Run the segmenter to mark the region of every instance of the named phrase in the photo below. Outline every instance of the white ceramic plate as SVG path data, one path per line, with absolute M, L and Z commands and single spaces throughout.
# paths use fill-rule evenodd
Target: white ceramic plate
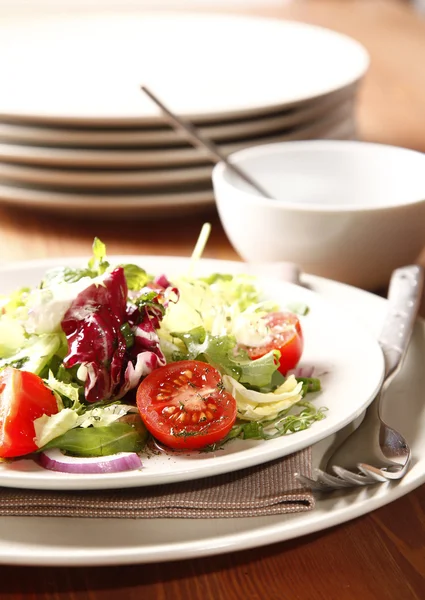
M 156 12 L 105 12 L 99 13 L 68 14 L 50 16 L 35 14 L 28 17 L 3 16 L 0 26 L 0 80 L 9 82 L 0 95 L 0 116 L 19 120 L 25 118 L 45 122 L 115 124 L 156 124 L 164 121 L 157 108 L 140 90 L 140 84 L 146 84 L 168 103 L 173 111 L 200 120 L 222 120 L 286 108 L 339 90 L 359 80 L 367 69 L 369 60 L 365 49 L 356 41 L 332 31 L 296 22 L 229 15 Z
M 69 128 L 26 124 L 8 123 L 0 123 L 0 142 L 19 144 L 30 144 L 66 147 L 90 147 L 173 146 L 187 144 L 187 139 L 184 134 L 170 128 L 93 129 Z M 326 97 L 305 105 L 298 109 L 293 109 L 280 113 L 273 113 L 248 120 L 219 123 L 199 128 L 203 135 L 215 142 L 219 142 L 243 139 L 250 136 L 269 135 L 325 118 L 342 105 L 348 102 L 352 104 L 357 85 L 350 87 Z
M 209 162 L 209 155 L 200 148 L 190 147 L 176 148 L 104 150 L 98 149 L 59 148 L 43 146 L 0 144 L 0 160 L 10 163 L 21 163 L 33 165 L 69 167 L 102 168 L 116 168 L 161 167 L 181 165 L 193 166 L 197 164 Z M 335 136 L 335 131 L 348 122 L 353 122 L 352 105 L 343 107 L 342 111 L 337 111 L 325 120 L 312 123 L 290 132 L 277 133 L 273 136 L 257 137 L 230 144 L 219 145 L 222 151 L 228 154 L 247 147 L 285 141 L 321 138 L 330 138 Z
M 215 200 L 210 183 L 211 167 L 194 167 L 190 169 L 181 169 L 179 185 L 189 184 L 187 190 L 173 188 L 168 176 L 172 171 L 158 171 L 165 174 L 163 180 L 156 179 L 158 172 L 151 171 L 147 180 L 144 171 L 141 176 L 143 181 L 149 181 L 153 187 L 155 182 L 159 185 L 170 184 L 170 191 L 166 192 L 164 187 L 157 193 L 149 192 L 133 188 L 140 172 L 105 172 L 104 176 L 99 173 L 84 172 L 82 180 L 76 180 L 73 186 L 68 178 L 70 171 L 57 170 L 64 175 L 61 182 L 57 182 L 57 171 L 50 169 L 0 163 L 0 203 L 16 208 L 23 207 L 33 210 L 41 210 L 60 215 L 68 215 L 76 217 L 122 220 L 138 218 L 164 217 L 164 212 L 180 216 L 214 209 Z M 356 128 L 354 120 L 349 120 L 334 128 L 328 138 L 333 139 L 356 139 Z M 88 190 L 76 192 L 66 191 L 66 181 L 70 187 L 86 185 Z M 190 186 L 195 183 L 204 183 L 208 189 L 195 191 Z M 51 182 L 52 189 L 32 189 L 31 184 L 48 186 Z M 104 187 L 93 192 L 101 179 Z M 121 193 L 122 189 L 127 187 L 131 193 Z M 114 193 L 114 187 L 121 190 Z M 107 196 L 102 190 L 108 191 Z M 204 181 L 202 173 L 206 176 Z
M 56 473 L 41 468 L 32 460 L 24 459 L 9 463 L 0 463 L 0 486 L 46 489 L 93 489 L 135 487 L 195 479 L 236 470 L 271 460 L 297 451 L 328 436 L 356 418 L 365 408 L 374 396 L 381 382 L 383 374 L 383 356 L 376 340 L 342 310 L 329 305 L 322 297 L 304 288 L 269 279 L 260 281 L 266 298 L 274 299 L 284 307 L 291 302 L 304 302 L 311 308 L 308 317 L 301 318 L 306 342 L 301 365 L 314 365 L 317 373 L 321 375 L 323 391 L 315 400 L 317 407 L 326 406 L 328 410 L 326 418 L 314 424 L 310 429 L 274 440 L 262 441 L 237 440 L 214 453 L 159 454 L 144 460 L 142 455 L 143 468 L 139 471 L 114 474 L 90 475 Z M 63 261 L 43 261 L 1 268 L 2 293 L 27 285 L 39 284 L 48 265 L 53 266 L 64 265 Z M 153 273 L 165 273 L 169 276 L 185 272 L 188 266 L 188 261 L 168 258 L 156 259 L 133 256 L 110 260 L 112 263 L 135 262 Z M 225 269 L 227 265 L 201 261 L 198 272 L 209 273 Z
M 425 351 L 425 323 L 421 319 L 416 325 L 409 350 L 401 371 L 388 390 L 385 411 L 385 417 L 389 424 L 396 426 L 408 440 L 413 452 L 414 459 L 411 468 L 403 480 L 394 484 L 385 484 L 364 488 L 357 488 L 335 494 L 317 496 L 315 509 L 309 512 L 254 518 L 215 519 L 89 519 L 0 517 L 0 562 L 4 564 L 82 566 L 145 563 L 194 558 L 257 547 L 296 538 L 332 527 L 376 509 L 405 495 L 425 482 L 425 409 L 422 392 L 425 387 L 425 373 L 423 366 Z M 386 311 L 386 301 L 369 293 L 335 282 L 312 276 L 304 276 L 303 281 L 329 302 L 333 302 L 361 320 L 374 336 L 379 334 Z M 315 464 L 319 464 L 334 435 L 313 446 L 313 459 Z
M 94 190 L 116 190 L 117 195 L 122 190 L 138 188 L 140 194 L 140 189 L 158 187 L 163 188 L 195 184 L 203 182 L 209 185 L 211 181 L 212 166 L 198 166 L 169 169 L 165 168 L 156 169 L 106 170 L 78 170 L 62 168 L 54 168 L 22 165 L 18 164 L 0 163 L 0 183 L 13 184 L 44 186 L 58 190 L 77 188 L 87 191 Z M 170 188 L 169 192 L 175 191 Z
M 105 170 L 87 169 L 83 170 L 29 165 L 0 162 L 0 182 L 4 187 L 0 200 L 20 196 L 17 192 L 10 191 L 6 193 L 6 187 L 12 187 L 16 184 L 24 187 L 33 185 L 46 187 L 61 192 L 70 188 L 79 188 L 88 192 L 92 190 L 122 190 L 139 188 L 168 187 L 205 183 L 210 185 L 211 180 L 212 166 L 186 166 L 171 168 L 147 169 L 143 168 L 122 170 L 112 169 Z M 356 135 L 356 124 L 354 118 L 348 118 L 328 131 L 323 137 L 329 139 L 354 139 Z
M 105 176 L 95 173 L 85 172 L 81 180 L 76 179 L 74 186 L 68 178 L 70 171 L 57 170 L 64 174 L 61 182 L 57 182 L 57 171 L 50 169 L 0 163 L 0 203 L 14 207 L 25 207 L 32 210 L 40 210 L 61 215 L 70 215 L 76 217 L 126 220 L 124 219 L 159 217 L 164 216 L 164 210 L 167 214 L 184 215 L 213 209 L 215 202 L 210 182 L 211 167 L 195 167 L 191 169 L 181 169 L 179 185 L 189 184 L 187 190 L 175 188 L 168 178 L 171 171 L 158 171 L 164 173 L 164 180 L 156 179 L 158 173 L 152 170 L 145 180 L 145 172 L 105 172 Z M 333 129 L 331 135 L 325 136 L 329 139 L 342 139 L 347 140 L 356 138 L 356 128 L 354 120 L 348 120 Z M 155 182 L 159 185 L 170 184 L 170 192 L 165 191 L 165 186 L 157 193 L 146 191 L 132 188 L 139 179 L 139 174 L 144 182 L 149 181 L 153 188 Z M 88 187 L 85 191 L 74 192 L 65 190 L 67 181 L 70 187 Z M 191 186 L 195 183 L 200 184 L 204 183 L 208 189 L 194 191 Z M 51 189 L 32 189 L 31 184 L 48 186 L 51 182 Z M 94 189 L 102 178 L 103 185 L 101 189 Z M 132 193 L 122 193 L 121 189 L 126 188 Z M 201 177 L 204 172 L 206 178 Z M 108 191 L 107 196 L 103 190 Z
M 167 169 L 97 170 L 81 170 L 61 168 L 52 168 L 41 166 L 29 166 L 18 164 L 0 163 L 0 184 L 11 187 L 15 184 L 26 186 L 46 186 L 60 192 L 70 188 L 80 188 L 86 191 L 95 190 L 120 190 L 140 188 L 168 187 L 204 183 L 209 185 L 211 180 L 212 166 L 198 166 Z M 330 137 L 334 139 L 353 139 L 355 135 L 355 124 L 353 120 L 347 120 L 340 125 L 332 129 Z M 9 196 L 3 191 L 4 197 Z M 14 193 L 9 191 L 10 196 Z
M 104 219 L 128 219 L 137 216 L 145 217 L 164 216 L 164 210 L 168 216 L 172 213 L 183 214 L 208 208 L 214 206 L 214 198 L 212 190 L 162 193 L 163 194 L 151 194 L 139 193 L 106 195 L 100 194 L 66 193 L 47 190 L 34 190 L 30 188 L 17 187 L 0 185 L 0 202 L 14 207 L 25 207 L 29 209 L 45 210 L 53 213 Z

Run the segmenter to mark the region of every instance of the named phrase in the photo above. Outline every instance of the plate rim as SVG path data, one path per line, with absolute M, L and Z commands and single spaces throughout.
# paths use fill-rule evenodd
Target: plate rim
M 41 145 L 54 145 L 57 141 L 60 147 L 71 148 L 89 146 L 101 146 L 106 145 L 118 147 L 125 146 L 157 146 L 171 149 L 177 145 L 187 141 L 186 136 L 180 132 L 162 127 L 156 129 L 139 127 L 130 130 L 123 128 L 119 131 L 114 130 L 108 131 L 92 128 L 80 129 L 74 132 L 68 127 L 51 126 L 49 127 L 33 123 L 25 123 L 12 122 L 4 123 L 0 121 L 0 139 L 17 145 L 37 143 L 37 133 L 44 129 L 50 136 L 42 132 Z M 230 121 L 210 123 L 200 127 L 201 133 L 222 144 L 248 136 L 250 137 L 270 135 L 274 132 L 281 132 L 298 127 L 326 117 L 332 112 L 338 110 L 343 106 L 355 102 L 355 94 L 356 90 L 349 87 L 346 91 L 342 89 L 323 99 L 300 106 L 299 108 L 261 114 L 257 118 L 237 119 Z M 136 142 L 138 133 L 141 141 Z
M 54 147 L 7 143 L 0 142 L 0 161 L 15 164 L 24 164 L 29 166 L 66 168 L 71 167 L 83 168 L 88 167 L 93 169 L 110 168 L 118 169 L 126 166 L 133 169 L 142 168 L 156 168 L 168 166 L 174 167 L 178 166 L 185 167 L 209 164 L 209 157 L 193 145 L 182 148 L 177 147 L 148 149 L 104 149 L 100 148 L 92 149 L 72 147 Z M 227 154 L 238 152 L 247 148 L 252 148 L 280 142 L 300 141 L 306 139 L 330 137 L 343 126 L 355 121 L 354 106 L 351 111 L 328 115 L 325 119 L 311 122 L 298 127 L 293 131 L 273 132 L 269 135 L 255 136 L 246 140 L 238 139 L 227 143 L 219 144 L 221 150 Z

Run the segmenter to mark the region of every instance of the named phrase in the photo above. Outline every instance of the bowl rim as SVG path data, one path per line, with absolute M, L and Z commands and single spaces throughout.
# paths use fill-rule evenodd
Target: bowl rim
M 349 205 L 331 204 L 321 205 L 310 203 L 299 204 L 294 202 L 264 198 L 254 191 L 242 190 L 231 183 L 225 178 L 230 168 L 221 160 L 214 167 L 212 173 L 212 179 L 215 195 L 217 201 L 216 187 L 223 184 L 239 197 L 243 196 L 246 201 L 260 206 L 291 210 L 301 212 L 315 212 L 319 214 L 328 213 L 346 213 L 375 212 L 397 210 L 404 207 L 425 203 L 425 183 L 423 197 L 394 204 L 369 205 L 365 204 Z M 269 153 L 271 149 L 281 148 L 290 151 L 296 148 L 304 147 L 308 149 L 315 148 L 320 148 L 324 150 L 337 147 L 341 150 L 356 147 L 383 149 L 390 149 L 423 158 L 424 164 L 424 182 L 425 180 L 425 153 L 412 149 L 394 145 L 356 140 L 297 140 L 285 142 L 277 142 L 248 147 L 229 154 L 228 159 L 238 165 L 248 156 L 259 156 Z

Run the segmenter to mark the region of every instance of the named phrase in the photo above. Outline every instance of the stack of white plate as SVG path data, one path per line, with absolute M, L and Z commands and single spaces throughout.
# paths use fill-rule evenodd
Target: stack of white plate
M 356 134 L 355 110 L 356 92 L 368 66 L 368 53 L 357 42 L 334 32 L 295 22 L 222 15 L 159 12 L 155 13 L 87 14 L 3 18 L 0 25 L 0 202 L 101 218 L 159 215 L 201 210 L 214 204 L 211 183 L 211 163 L 202 151 L 191 146 L 182 134 L 173 130 L 154 104 L 140 90 L 141 83 L 150 87 L 173 111 L 191 120 L 226 153 L 248 146 L 287 140 L 319 139 L 353 139 Z

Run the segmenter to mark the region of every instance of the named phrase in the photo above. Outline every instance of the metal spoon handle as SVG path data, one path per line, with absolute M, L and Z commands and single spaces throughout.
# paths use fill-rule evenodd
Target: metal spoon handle
M 251 186 L 261 195 L 270 199 L 272 198 L 268 192 L 248 174 L 239 167 L 231 163 L 226 155 L 210 140 L 203 135 L 193 124 L 182 119 L 168 108 L 145 86 L 141 86 L 142 91 L 154 102 L 169 119 L 175 127 L 183 132 L 193 145 L 207 152 L 211 160 L 215 163 L 222 161 L 230 169 Z

